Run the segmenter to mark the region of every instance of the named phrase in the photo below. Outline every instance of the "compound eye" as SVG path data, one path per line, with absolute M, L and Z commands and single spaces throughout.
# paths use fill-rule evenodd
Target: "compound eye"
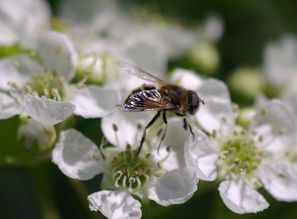
M 196 92 L 192 91 L 189 91 L 189 108 L 188 110 L 190 114 L 194 115 L 199 107 L 200 103 L 200 100 Z

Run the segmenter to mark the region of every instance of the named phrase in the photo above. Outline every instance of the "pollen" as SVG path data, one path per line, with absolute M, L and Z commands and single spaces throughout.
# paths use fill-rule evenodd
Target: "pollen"
M 263 153 L 257 148 L 254 140 L 252 140 L 243 134 L 239 135 L 232 135 L 231 139 L 227 139 L 221 143 L 221 153 L 218 158 L 219 158 L 219 170 L 221 173 L 221 175 L 229 174 L 233 174 L 242 176 L 246 176 L 251 174 L 260 164 Z
M 111 161 L 112 179 L 116 188 L 125 188 L 131 191 L 139 188 L 146 183 L 150 177 L 158 172 L 158 168 L 156 164 L 152 161 L 152 157 L 142 153 L 137 156 L 136 154 L 136 150 L 131 149 L 131 147 L 127 147 L 125 151 L 115 154 Z

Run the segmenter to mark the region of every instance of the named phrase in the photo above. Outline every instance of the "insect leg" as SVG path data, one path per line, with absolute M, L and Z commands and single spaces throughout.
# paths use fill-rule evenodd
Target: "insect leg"
M 143 136 L 142 136 L 140 144 L 136 153 L 136 155 L 137 157 L 140 152 L 142 148 L 143 144 L 145 140 L 146 134 L 147 129 L 158 119 L 161 113 L 161 111 L 158 111 L 157 113 L 150 122 L 146 125 L 144 129 Z
M 184 118 L 183 120 L 184 124 L 183 127 L 186 131 L 188 128 L 188 123 L 186 118 Z
M 194 141 L 195 138 L 195 134 L 194 133 L 191 125 L 190 122 L 189 122 L 187 117 L 185 117 L 185 119 L 188 125 L 190 133 L 191 133 Z
M 166 115 L 166 111 L 165 109 L 162 113 L 163 123 L 164 121 L 165 126 L 163 134 L 160 140 L 160 142 L 158 146 L 158 152 L 159 154 L 159 150 L 161 146 L 161 144 L 163 141 L 166 135 L 167 131 L 167 120 Z

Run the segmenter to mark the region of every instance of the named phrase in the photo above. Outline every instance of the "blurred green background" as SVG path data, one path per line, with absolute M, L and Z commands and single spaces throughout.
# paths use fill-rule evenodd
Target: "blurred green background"
M 243 0 L 239 1 L 233 0 L 161 0 L 157 1 L 149 0 L 121 0 L 122 7 L 144 7 L 171 18 L 177 19 L 188 25 L 193 25 L 210 13 L 216 13 L 222 17 L 225 25 L 224 34 L 217 44 L 220 57 L 220 64 L 218 77 L 226 82 L 230 76 L 231 72 L 240 67 L 257 67 L 261 65 L 262 61 L 263 48 L 268 41 L 276 39 L 285 33 L 297 33 L 297 0 Z M 31 219 L 44 218 L 48 219 L 63 218 L 105 218 L 99 213 L 89 212 L 86 195 L 99 190 L 100 176 L 88 182 L 81 182 L 67 178 L 60 171 L 50 160 L 44 161 L 37 158 L 32 160 L 31 165 L 22 166 L 22 161 L 5 163 L 12 163 L 8 165 L 2 163 L 0 173 L 0 219 Z M 203 182 L 199 184 L 199 190 L 192 199 L 185 204 L 167 207 L 160 207 L 153 203 L 143 208 L 144 218 L 243 218 L 285 218 L 292 219 L 297 218 L 297 203 L 291 203 L 277 202 L 266 193 L 261 191 L 270 203 L 270 207 L 263 212 L 256 214 L 237 215 L 226 208 L 218 194 L 217 185 Z M 19 118 L 13 118 L 8 120 L 0 121 L 1 154 L 17 154 L 27 162 L 28 154 L 18 148 L 14 138 Z M 98 142 L 100 119 L 84 120 L 78 118 L 75 128 L 79 130 L 95 142 Z M 59 4 L 63 1 L 55 0 L 48 0 L 54 15 L 58 12 Z M 171 65 L 184 64 L 178 61 Z M 232 93 L 232 97 L 236 98 L 236 94 Z M 193 66 L 182 66 L 191 68 Z

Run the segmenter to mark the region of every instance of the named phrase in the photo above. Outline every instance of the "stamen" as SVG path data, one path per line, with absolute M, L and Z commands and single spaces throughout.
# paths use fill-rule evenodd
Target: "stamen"
M 101 160 L 100 159 L 99 155 L 97 154 L 93 154 L 93 159 L 97 161 Z
M 212 133 L 211 134 L 213 138 L 216 138 L 217 136 L 217 131 L 216 130 L 212 130 Z
M 18 60 L 14 59 L 13 58 L 12 62 L 15 67 L 18 68 L 20 67 L 20 62 Z
M 263 142 L 264 138 L 263 135 L 260 135 L 258 139 L 259 142 Z
M 6 83 L 10 86 L 10 87 L 14 89 L 19 90 L 19 87 L 16 82 L 10 81 Z
M 287 129 L 286 127 L 283 127 L 279 129 L 278 133 L 281 135 L 285 134 L 288 130 Z
M 232 106 L 232 110 L 234 113 L 238 112 L 239 106 L 237 104 L 233 104 Z
M 58 55 L 61 53 L 62 49 L 61 47 L 57 47 L 55 50 L 55 53 Z
M 262 184 L 259 180 L 255 180 L 254 183 L 254 187 L 255 185 L 256 189 L 259 189 L 264 186 Z
M 222 122 L 226 123 L 228 119 L 226 119 L 228 118 L 224 116 L 223 118 L 222 116 Z
M 260 112 L 262 116 L 266 116 L 268 112 L 268 109 L 265 107 L 263 107 Z
M 279 174 L 278 172 L 278 177 L 282 178 L 286 178 L 287 176 L 285 173 L 281 172 Z
M 160 177 L 164 175 L 166 173 L 163 171 L 156 171 L 154 174 L 155 177 Z

